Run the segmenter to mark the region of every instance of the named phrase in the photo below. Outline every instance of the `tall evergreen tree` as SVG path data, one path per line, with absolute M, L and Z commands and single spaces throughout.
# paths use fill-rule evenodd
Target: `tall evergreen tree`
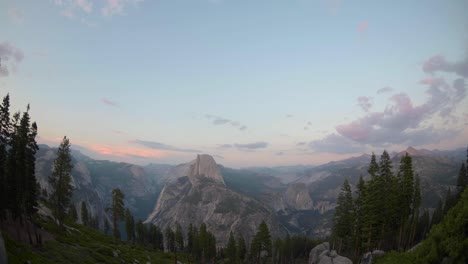
M 236 257 L 237 251 L 236 242 L 233 234 L 231 230 L 229 238 L 225 251 L 226 256 L 228 259 L 228 263 L 235 264 L 236 262 Z
M 345 244 L 344 249 L 347 250 L 349 249 L 350 240 L 353 234 L 354 218 L 354 213 L 352 193 L 351 188 L 347 179 L 346 179 L 343 184 L 341 191 L 338 197 L 337 203 L 337 207 L 335 209 L 335 213 L 333 221 L 334 223 L 332 232 L 334 237 L 338 243 L 338 252 L 341 253 L 343 241 Z
M 78 216 L 76 208 L 74 204 L 72 203 L 69 208 L 68 214 L 70 218 L 73 222 L 76 222 L 78 218 Z
M 398 174 L 398 178 L 397 182 L 398 190 L 393 190 L 394 196 L 396 195 L 398 203 L 396 206 L 396 212 L 398 217 L 399 231 L 398 235 L 397 244 L 398 248 L 402 248 L 407 240 L 409 236 L 409 226 L 411 223 L 408 218 L 412 215 L 413 208 L 414 184 L 414 175 L 412 165 L 412 158 L 407 153 L 400 159 L 400 166 Z
M 119 188 L 117 188 L 112 190 L 112 207 L 106 210 L 111 211 L 113 218 L 113 225 L 114 230 L 113 232 L 115 241 L 120 239 L 120 234 L 118 225 L 119 221 L 120 221 L 124 220 L 125 214 L 124 203 L 123 198 L 124 200 L 124 195 Z
M 252 240 L 251 247 L 250 251 L 252 256 L 253 261 L 257 263 L 264 262 L 271 257 L 272 253 L 272 245 L 271 236 L 267 225 L 265 221 L 262 221 L 259 226 L 258 230 L 256 234 Z
M 182 252 L 184 249 L 184 238 L 182 228 L 180 224 L 178 223 L 176 224 L 175 237 L 175 246 L 177 251 Z
M 366 213 L 366 209 L 365 205 L 367 189 L 366 188 L 366 184 L 361 174 L 356 189 L 354 203 L 354 236 L 355 254 L 359 256 L 363 249 L 364 251 L 363 244 L 363 239 L 365 235 L 364 230 L 364 225 Z
M 173 230 L 168 226 L 165 231 L 165 233 L 166 249 L 170 252 L 175 252 L 176 248 L 175 241 L 175 234 Z
M 104 234 L 108 235 L 110 230 L 110 225 L 108 220 L 107 217 L 104 217 Z
M 58 149 L 57 153 L 57 157 L 54 162 L 54 165 L 52 174 L 49 178 L 49 182 L 51 186 L 52 190 L 50 197 L 50 201 L 53 208 L 54 214 L 60 226 L 63 226 L 64 216 L 65 218 L 65 213 L 68 209 L 73 192 L 74 188 L 71 184 L 71 171 L 73 167 L 70 150 L 70 144 L 69 139 L 65 136 L 62 141 Z
M 127 208 L 125 212 L 125 224 L 126 230 L 127 240 L 133 243 L 135 242 L 135 224 L 134 219 L 131 213 L 129 208 Z
M 85 201 L 82 201 L 81 206 L 81 221 L 83 225 L 88 226 L 89 226 L 90 223 L 89 218 L 89 213 Z
M 247 248 L 244 237 L 240 234 L 238 234 L 237 241 L 237 258 L 240 263 L 243 263 L 245 259 L 247 251 Z
M 3 98 L 3 102 L 0 106 L 0 222 L 6 215 L 8 195 L 8 191 L 9 187 L 7 177 L 7 147 L 10 141 L 10 132 L 11 128 L 10 119 L 10 114 L 9 110 L 10 106 L 9 100 L 9 96 L 8 94 Z
M 465 164 L 466 163 L 462 163 L 460 168 L 457 180 L 457 183 L 458 193 L 462 193 L 463 191 L 466 187 L 468 183 L 467 174 L 467 170 Z

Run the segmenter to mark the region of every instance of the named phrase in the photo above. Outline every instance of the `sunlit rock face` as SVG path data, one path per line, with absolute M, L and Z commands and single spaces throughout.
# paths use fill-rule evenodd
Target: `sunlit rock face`
M 246 239 L 250 239 L 255 233 L 259 224 L 265 219 L 273 234 L 278 234 L 278 225 L 275 217 L 271 210 L 264 206 L 260 202 L 227 188 L 221 173 L 220 167 L 210 155 L 197 155 L 196 159 L 188 163 L 177 166 L 171 171 L 171 175 L 162 191 L 152 212 L 144 223 L 152 223 L 163 229 L 169 227 L 174 228 L 178 222 L 185 231 L 190 224 L 197 226 L 204 222 L 207 226 L 208 230 L 215 235 L 218 245 L 225 245 L 228 240 L 230 231 L 242 234 Z

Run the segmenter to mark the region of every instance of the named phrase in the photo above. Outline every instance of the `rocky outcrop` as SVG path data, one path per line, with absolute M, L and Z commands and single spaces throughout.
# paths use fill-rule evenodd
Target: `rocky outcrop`
M 253 236 L 262 220 L 265 220 L 273 236 L 278 234 L 278 225 L 273 213 L 259 202 L 246 196 L 228 189 L 225 185 L 219 167 L 210 155 L 198 155 L 194 161 L 175 167 L 159 197 L 153 211 L 144 223 L 152 223 L 163 229 L 170 227 L 174 228 L 178 222 L 185 231 L 191 223 L 197 227 L 202 223 L 207 224 L 207 229 L 215 235 L 218 245 L 225 245 L 229 237 L 229 232 L 240 233 L 247 239 Z
M 308 264 L 352 264 L 351 260 L 345 257 L 338 255 L 336 251 L 334 250 L 330 250 L 330 245 L 327 241 L 323 243 L 318 245 L 312 249 L 309 255 L 309 260 Z
M 361 260 L 361 264 L 372 264 L 373 262 L 373 258 L 376 257 L 380 257 L 384 256 L 385 252 L 381 250 L 373 250 L 372 252 L 368 252 L 364 254 Z
M 5 247 L 4 241 L 1 232 L 0 233 L 0 264 L 7 264 L 8 262 L 7 253 Z

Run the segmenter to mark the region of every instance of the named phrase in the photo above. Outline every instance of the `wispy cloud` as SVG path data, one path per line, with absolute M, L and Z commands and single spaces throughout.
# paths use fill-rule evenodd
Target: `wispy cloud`
M 109 99 L 105 97 L 103 97 L 102 99 L 101 97 L 101 102 L 106 105 L 114 107 L 120 107 L 120 105 L 116 102 Z
M 360 34 L 365 34 L 367 32 L 369 25 L 367 21 L 363 21 L 358 24 L 357 29 Z
M 130 6 L 135 6 L 145 0 L 104 0 L 100 1 L 82 0 L 53 0 L 54 4 L 60 8 L 61 10 L 60 14 L 66 17 L 71 18 L 81 17 L 84 15 L 91 15 L 94 13 L 96 13 L 95 10 L 99 10 L 102 16 L 109 17 L 120 14 L 124 14 L 127 7 Z M 79 20 L 83 22 L 84 19 Z M 86 22 L 88 20 L 84 20 Z
M 12 8 L 8 9 L 8 16 L 11 22 L 18 25 L 22 24 L 24 21 L 24 14 L 22 10 L 17 8 Z
M 239 130 L 243 131 L 247 129 L 247 126 L 244 125 L 237 121 L 236 121 L 226 118 L 218 116 L 208 114 L 204 116 L 211 121 L 213 125 L 229 125 L 238 129 Z
M 377 90 L 377 94 L 379 94 L 388 93 L 393 91 L 393 88 L 386 86 L 388 87 L 384 87 Z
M 0 77 L 5 77 L 9 75 L 10 71 L 15 72 L 16 72 L 17 67 L 22 61 L 24 57 L 22 50 L 14 46 L 7 42 L 2 42 L 4 43 L 0 43 Z
M 244 144 L 234 144 L 235 147 L 241 150 L 251 150 L 267 148 L 268 147 L 268 143 L 266 142 L 261 141 L 257 142 Z
M 161 150 L 165 150 L 181 152 L 197 153 L 201 153 L 203 151 L 192 149 L 179 148 L 174 146 L 168 145 L 158 142 L 152 141 L 148 141 L 136 139 L 136 140 L 131 141 L 131 143 L 140 145 L 144 146 L 148 148 Z
M 121 157 L 130 156 L 128 157 L 151 158 L 157 158 L 165 156 L 165 152 L 159 150 L 151 149 L 145 149 L 128 147 L 120 146 L 107 145 L 97 144 L 92 145 L 88 146 L 89 149 L 101 155 L 105 155 Z
M 257 142 L 242 144 L 234 143 L 236 144 L 224 144 L 218 145 L 218 148 L 225 149 L 229 149 L 236 148 L 237 150 L 246 151 L 251 151 L 253 150 L 267 148 L 269 144 L 267 142 L 259 141 Z
M 438 55 L 430 58 L 423 63 L 423 71 L 427 73 L 433 74 L 437 72 L 443 72 L 454 73 L 460 76 L 467 78 L 468 76 L 468 57 L 461 61 L 455 62 L 450 62 L 446 60 L 443 56 Z
M 355 153 L 364 151 L 364 147 L 361 145 L 353 141 L 335 133 L 332 133 L 321 139 L 312 141 L 309 144 L 309 148 L 314 152 L 322 152 L 340 154 L 344 154 Z
M 359 96 L 357 100 L 359 105 L 363 111 L 368 112 L 370 108 L 371 108 L 373 104 L 372 97 L 364 96 Z

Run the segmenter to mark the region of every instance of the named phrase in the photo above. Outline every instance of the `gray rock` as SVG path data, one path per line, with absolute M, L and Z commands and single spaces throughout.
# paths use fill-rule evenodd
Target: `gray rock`
M 119 256 L 118 252 L 114 250 L 113 253 L 114 258 L 115 257 L 119 257 Z
M 385 253 L 384 251 L 380 250 L 373 250 L 372 253 L 373 257 L 380 257 L 384 255 Z
M 334 264 L 333 260 L 334 259 L 328 256 L 323 256 L 318 263 L 319 264 Z
M 336 251 L 337 250 L 334 250 L 330 251 L 330 252 L 329 256 L 333 258 L 337 257 L 338 255 Z
M 361 264 L 371 264 L 372 262 L 372 253 L 370 252 L 368 252 L 364 254 L 361 260 Z
M 321 254 L 325 251 L 328 251 L 330 247 L 330 245 L 327 241 L 323 243 L 316 246 L 310 251 L 309 256 L 309 260 L 308 264 L 315 264 L 319 263 L 319 258 Z
M 352 261 L 349 259 L 345 257 L 338 255 L 337 256 L 333 258 L 333 263 L 336 264 L 352 264 Z
M 0 264 L 7 264 L 8 262 L 7 254 L 4 243 L 3 238 L 1 232 L 0 234 Z

